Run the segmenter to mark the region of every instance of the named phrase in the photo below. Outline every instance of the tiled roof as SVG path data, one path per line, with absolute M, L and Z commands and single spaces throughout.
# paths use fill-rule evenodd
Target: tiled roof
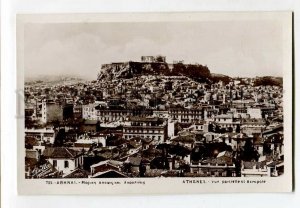
M 254 140 L 253 144 L 256 145 L 260 145 L 264 143 L 264 139 L 262 137 L 258 136 L 254 138 Z
M 141 162 L 142 158 L 140 157 L 128 157 L 127 161 L 131 164 L 135 166 L 139 166 Z
M 244 169 L 253 169 L 253 168 L 257 169 L 261 168 L 259 169 L 264 169 L 266 165 L 266 162 L 265 161 L 261 162 L 256 162 L 244 161 L 243 163 Z
M 32 158 L 37 159 L 38 157 L 38 151 L 36 150 L 27 150 L 26 148 L 26 158 Z
M 106 160 L 115 158 L 119 156 L 119 152 L 109 151 L 103 151 L 105 152 L 100 152 L 96 154 L 100 157 L 101 157 Z
M 84 125 L 95 125 L 99 122 L 96 120 L 85 120 L 84 123 Z
M 129 118 L 130 121 L 133 121 L 140 122 L 138 121 L 143 122 L 157 122 L 159 120 L 158 117 L 133 117 L 135 116 Z
M 276 167 L 283 166 L 283 161 L 279 160 L 281 161 L 274 161 L 268 164 L 267 166 L 270 167 Z
M 134 141 L 130 141 L 129 140 L 128 145 L 134 148 L 139 148 L 137 147 L 141 146 L 141 144 Z
M 103 165 L 108 164 L 112 166 L 117 167 L 117 168 L 123 164 L 124 163 L 119 161 L 113 160 L 104 160 L 106 161 L 102 161 L 98 163 L 94 164 L 89 167 L 92 167 L 90 168 L 99 166 Z
M 249 119 L 244 119 L 242 120 L 242 124 L 259 124 L 263 125 L 266 124 L 265 120 L 263 119 L 247 118 Z
M 25 144 L 29 144 L 33 146 L 38 145 L 38 143 L 37 139 L 33 137 L 25 136 Z
M 147 170 L 146 171 L 145 176 L 148 177 L 156 177 L 161 176 L 161 173 L 165 170 L 159 169 L 149 169 Z
M 45 178 L 51 175 L 56 174 L 58 173 L 57 169 L 52 166 L 48 161 L 47 163 L 46 163 L 39 167 L 34 169 L 32 172 L 32 176 L 38 178 Z
M 141 139 L 142 141 L 143 142 L 147 144 L 151 143 L 153 140 L 152 138 L 148 138 L 146 137 Z
M 224 156 L 228 157 L 232 157 L 232 153 L 228 151 L 222 151 L 224 152 L 220 152 L 217 156 L 217 158 L 220 157 Z
M 160 174 L 164 177 L 178 177 L 179 173 L 179 171 L 177 170 L 167 170 L 169 171 L 165 171 Z
M 195 135 L 190 134 L 190 135 L 179 136 L 171 140 L 172 141 L 186 143 L 194 143 L 195 141 Z
M 216 115 L 215 118 L 233 118 L 233 115 L 225 114 L 221 114 L 223 115 Z
M 75 151 L 75 150 L 63 147 L 56 147 L 52 148 L 46 148 L 43 153 L 44 156 L 50 158 L 74 158 L 81 154 L 80 153 L 80 152 Z
M 25 162 L 26 170 L 28 170 L 28 168 L 32 169 L 36 166 L 38 162 L 37 159 L 33 158 L 29 158 L 25 157 Z
M 79 168 L 75 170 L 68 174 L 69 175 L 64 176 L 64 178 L 88 178 L 89 172 L 85 171 L 87 170 L 79 169 Z
M 92 175 L 92 178 L 111 178 L 109 177 L 113 178 L 124 177 L 128 178 L 126 177 L 129 177 L 121 172 L 114 170 L 107 170 L 109 171 L 101 172 L 97 172 L 96 174 Z
M 233 165 L 233 163 L 232 159 L 228 157 L 229 158 L 220 157 L 218 158 L 209 158 L 205 160 L 202 160 L 201 163 L 209 163 L 211 165 L 217 165 L 215 164 L 222 165 Z

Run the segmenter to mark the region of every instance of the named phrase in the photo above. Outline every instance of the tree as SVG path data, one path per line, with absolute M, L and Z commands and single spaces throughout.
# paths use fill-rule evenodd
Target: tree
M 25 117 L 25 127 L 28 128 L 33 128 L 35 126 L 35 122 L 29 117 Z
M 237 177 L 241 177 L 241 165 L 242 167 L 241 163 L 241 159 L 239 155 L 238 154 L 235 160 L 234 159 L 235 169 L 236 175 Z
M 140 177 L 144 177 L 146 172 L 146 166 L 142 164 L 142 161 L 139 166 L 139 175 Z
M 267 76 L 263 76 L 265 77 L 260 77 L 256 79 L 255 78 L 254 85 L 255 86 L 268 86 L 266 85 L 275 86 L 282 86 L 282 78 L 278 78 Z
M 28 149 L 32 149 L 37 143 L 36 139 L 33 137 L 25 137 L 25 148 Z
M 215 127 L 215 131 L 213 132 L 217 133 L 220 133 L 220 128 L 217 124 Z
M 190 171 L 190 166 L 188 164 L 182 163 L 181 163 L 179 167 L 180 171 L 180 177 L 183 177 L 184 175 L 184 173 L 189 173 Z
M 228 130 L 228 132 L 233 132 L 233 128 L 231 127 L 229 127 Z
M 208 132 L 213 132 L 214 131 L 214 127 L 213 124 L 209 123 L 208 128 Z
M 242 159 L 246 161 L 251 161 L 253 160 L 258 161 L 259 155 L 258 153 L 254 148 L 253 144 L 249 138 L 245 143 L 243 150 Z
M 157 62 L 165 62 L 165 60 L 163 56 L 157 56 L 156 59 Z
M 66 136 L 65 131 L 65 129 L 63 128 L 61 129 L 59 129 L 58 134 L 57 134 L 54 142 L 54 146 L 59 147 L 59 146 L 63 146 L 63 145 L 65 141 Z
M 73 120 L 74 116 L 73 109 L 73 105 L 67 104 L 66 104 L 63 109 L 63 119 L 66 120 Z
M 263 154 L 266 155 L 270 155 L 272 153 L 271 146 L 271 145 L 266 142 L 264 142 L 263 147 Z
M 52 124 L 55 129 L 58 128 L 62 127 L 61 126 L 61 122 L 57 119 L 53 121 L 52 120 Z
M 169 150 L 170 155 L 171 154 L 174 154 L 178 156 L 182 157 L 182 159 L 191 153 L 191 151 L 187 148 L 178 144 L 176 145 L 172 145 Z
M 205 150 L 205 146 L 203 145 L 199 146 L 197 146 L 192 150 L 191 155 L 191 160 L 194 161 L 198 161 L 202 159 L 203 159 L 203 157 Z
M 216 74 L 212 74 L 210 78 L 213 82 L 214 83 L 219 83 L 217 82 L 222 81 L 225 85 L 230 84 L 228 83 L 232 80 L 231 79 L 229 76 Z
M 162 150 L 162 157 L 164 161 L 164 167 L 167 169 L 169 169 L 169 165 L 167 155 L 168 157 L 168 153 L 170 146 L 171 145 L 164 143 L 162 143 L 158 145 L 157 148 L 158 149 Z
M 166 169 L 165 166 L 165 161 L 163 157 L 157 157 L 153 159 L 150 163 L 150 168 L 153 169 Z

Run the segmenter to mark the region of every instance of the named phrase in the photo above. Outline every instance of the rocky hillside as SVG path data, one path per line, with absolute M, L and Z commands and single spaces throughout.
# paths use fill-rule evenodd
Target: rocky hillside
M 200 82 L 206 82 L 210 80 L 211 76 L 210 71 L 207 66 L 198 65 L 194 64 L 184 64 L 180 63 L 176 64 L 170 64 L 163 62 L 156 62 L 152 63 L 142 62 L 126 62 L 122 63 L 118 63 L 106 64 L 102 65 L 101 69 L 98 75 L 98 80 L 109 79 L 121 79 L 119 78 L 128 79 L 136 76 L 145 75 L 154 75 L 177 76 L 186 76 Z
M 84 82 L 88 81 L 83 78 L 77 77 L 73 75 L 40 75 L 42 76 L 32 77 L 28 78 L 27 76 L 25 79 L 25 84 L 43 83 L 48 84 L 53 84 L 51 85 L 60 84 L 74 84 L 80 82 Z
M 226 75 L 220 74 L 211 73 L 211 77 L 210 80 L 215 83 L 221 81 L 222 81 L 226 84 L 228 84 L 231 80 L 232 82 L 232 78 Z
M 275 86 L 282 86 L 283 84 L 283 78 L 281 77 L 263 76 L 265 77 L 256 77 L 254 81 L 254 86 L 268 86 L 266 85 Z

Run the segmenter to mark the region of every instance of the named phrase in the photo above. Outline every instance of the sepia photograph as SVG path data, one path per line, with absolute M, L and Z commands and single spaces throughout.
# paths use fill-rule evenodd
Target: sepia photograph
M 240 13 L 229 12 L 225 13 L 179 13 L 60 15 L 17 15 L 18 79 L 18 191 L 25 194 L 54 193 L 88 194 L 93 193 L 157 193 L 254 192 L 289 192 L 292 186 L 292 12 L 248 12 Z

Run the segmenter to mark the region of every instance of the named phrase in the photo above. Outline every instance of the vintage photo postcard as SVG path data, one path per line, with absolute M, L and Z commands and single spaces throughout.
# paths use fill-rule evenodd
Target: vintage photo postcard
M 202 13 L 139 13 L 105 14 L 31 14 L 17 16 L 18 146 L 18 194 L 175 194 L 237 192 L 292 192 L 292 123 L 292 91 L 292 12 L 206 12 Z

